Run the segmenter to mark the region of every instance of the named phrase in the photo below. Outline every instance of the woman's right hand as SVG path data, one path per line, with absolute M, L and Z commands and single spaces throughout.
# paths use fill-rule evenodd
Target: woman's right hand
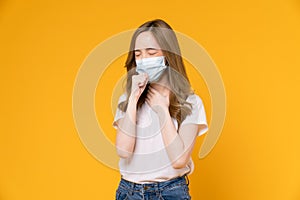
M 137 102 L 141 95 L 145 89 L 147 85 L 148 79 L 148 75 L 145 73 L 141 73 L 143 74 L 133 75 L 132 78 L 131 95 L 134 99 Z

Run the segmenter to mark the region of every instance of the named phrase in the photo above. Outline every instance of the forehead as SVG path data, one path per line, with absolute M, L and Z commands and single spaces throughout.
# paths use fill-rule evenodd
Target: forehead
M 160 47 L 155 38 L 150 31 L 146 31 L 141 33 L 137 36 L 135 43 L 135 50 L 139 49 L 143 49 L 150 48 L 160 49 Z

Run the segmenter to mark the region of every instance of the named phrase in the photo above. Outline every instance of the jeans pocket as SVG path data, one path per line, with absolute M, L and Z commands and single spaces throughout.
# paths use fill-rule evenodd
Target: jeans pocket
M 168 187 L 161 191 L 160 198 L 160 200 L 190 200 L 191 198 L 189 193 L 189 189 L 187 185 L 185 184 L 177 184 L 170 187 Z
M 127 200 L 128 198 L 128 192 L 126 190 L 119 188 L 118 188 L 116 192 L 116 200 Z

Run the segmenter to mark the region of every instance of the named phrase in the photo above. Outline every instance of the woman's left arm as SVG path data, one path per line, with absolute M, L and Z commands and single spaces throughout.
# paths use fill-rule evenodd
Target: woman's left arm
M 169 112 L 168 110 L 163 112 L 159 112 L 159 116 L 163 140 L 170 160 L 172 161 L 173 168 L 178 169 L 185 167 L 189 161 L 196 139 L 195 141 L 199 129 L 199 125 L 195 124 L 186 124 L 180 127 L 178 133 L 175 127 Z
M 189 160 L 194 146 L 196 137 L 200 127 L 198 124 L 185 124 L 181 126 L 178 133 L 175 126 L 172 120 L 172 118 L 169 112 L 169 95 L 164 96 L 154 89 L 150 87 L 146 101 L 151 107 L 158 115 L 160 123 L 160 126 L 164 143 L 168 156 L 172 163 L 173 168 L 177 169 L 185 167 Z

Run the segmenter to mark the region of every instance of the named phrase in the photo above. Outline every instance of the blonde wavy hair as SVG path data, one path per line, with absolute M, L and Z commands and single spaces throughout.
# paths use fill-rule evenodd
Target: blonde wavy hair
M 170 91 L 170 97 L 169 95 L 170 102 L 169 111 L 172 118 L 176 119 L 178 123 L 179 128 L 181 123 L 186 117 L 186 116 L 191 114 L 191 104 L 186 101 L 188 96 L 194 93 L 191 87 L 190 82 L 187 76 L 184 64 L 182 59 L 180 50 L 176 35 L 172 28 L 164 21 L 160 19 L 156 19 L 151 21 L 146 22 L 139 27 L 134 33 L 131 40 L 129 51 L 125 65 L 127 70 L 126 89 L 126 93 L 129 94 L 131 93 L 132 76 L 137 73 L 135 71 L 136 64 L 135 61 L 135 56 L 134 52 L 136 39 L 139 34 L 146 31 L 150 31 L 160 46 L 165 57 L 165 62 L 168 67 L 167 67 L 162 76 L 167 76 L 167 79 Z M 147 94 L 149 86 L 153 83 L 148 83 L 144 91 L 141 95 L 138 101 L 137 106 L 137 110 L 144 104 Z M 118 105 L 119 109 L 125 112 L 127 108 L 129 96 L 128 94 L 126 100 Z

